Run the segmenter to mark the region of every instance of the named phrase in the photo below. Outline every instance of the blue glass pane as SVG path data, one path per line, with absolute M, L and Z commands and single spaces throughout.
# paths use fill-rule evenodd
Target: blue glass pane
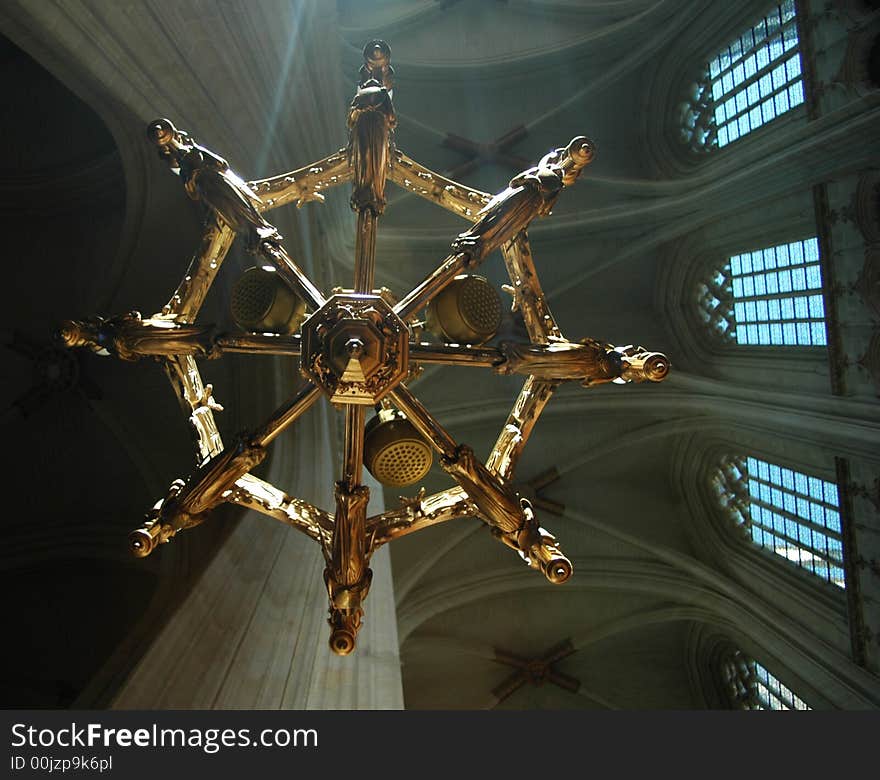
M 810 323 L 804 322 L 797 322 L 797 341 L 798 345 L 811 345 L 812 343 Z
M 816 237 L 803 240 L 804 256 L 807 262 L 817 262 L 819 258 L 819 252 L 818 241 Z
M 819 346 L 827 346 L 827 336 L 824 322 L 815 322 L 810 324 L 812 344 Z
M 783 337 L 782 326 L 779 324 L 770 324 L 770 343 L 774 345 L 783 345 Z
M 762 322 L 765 322 L 770 319 L 768 306 L 768 302 L 765 300 L 757 300 L 756 303 L 756 307 L 757 319 Z
M 837 485 L 826 481 L 824 484 L 824 499 L 826 503 L 836 506 L 838 505 L 838 498 Z
M 807 285 L 808 289 L 818 289 L 822 287 L 820 267 L 819 265 L 810 265 L 806 267 Z
M 783 113 L 789 110 L 788 92 L 781 92 L 774 97 L 775 107 L 777 114 Z
M 803 547 L 810 547 L 812 540 L 811 532 L 809 528 L 794 521 L 788 520 L 787 525 L 788 535 L 794 539 L 798 540 Z
M 762 296 L 766 294 L 765 278 L 763 273 L 754 277 L 754 295 L 758 296 Z
M 741 273 L 740 256 L 738 255 L 734 255 L 729 258 L 730 262 L 731 273 L 735 275 L 739 275 Z
M 774 90 L 778 90 L 784 86 L 786 80 L 785 75 L 785 65 L 778 65 L 772 72 L 772 82 Z

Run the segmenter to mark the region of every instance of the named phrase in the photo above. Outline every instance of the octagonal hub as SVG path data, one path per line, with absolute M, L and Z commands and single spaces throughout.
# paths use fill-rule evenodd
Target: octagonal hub
M 333 296 L 302 325 L 302 345 L 301 370 L 335 403 L 374 405 L 407 375 L 409 331 L 405 323 L 380 296 L 361 294 L 338 294 Z

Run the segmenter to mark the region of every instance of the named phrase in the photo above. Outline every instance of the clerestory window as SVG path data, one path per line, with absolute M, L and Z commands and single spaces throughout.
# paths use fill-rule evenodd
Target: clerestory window
M 701 317 L 712 334 L 729 343 L 763 346 L 827 346 L 827 336 L 818 240 L 815 236 L 809 238 L 731 255 L 723 267 L 714 271 L 710 277 L 698 283 L 697 303 Z
M 694 85 L 683 108 L 682 121 L 682 137 L 693 149 L 705 151 L 726 146 L 803 103 L 804 94 L 795 5 L 794 0 L 785 0 L 722 48 L 710 60 Z
M 842 533 L 837 484 L 753 457 L 730 457 L 724 459 L 713 478 L 713 485 L 720 504 L 734 524 L 744 532 L 754 544 L 768 550 L 821 579 L 841 588 L 845 588 Z
M 737 651 L 723 661 L 721 671 L 722 680 L 731 704 L 734 708 L 746 710 L 807 710 L 811 709 L 805 702 L 782 683 L 765 668 L 754 660 L 745 657 L 742 652 Z

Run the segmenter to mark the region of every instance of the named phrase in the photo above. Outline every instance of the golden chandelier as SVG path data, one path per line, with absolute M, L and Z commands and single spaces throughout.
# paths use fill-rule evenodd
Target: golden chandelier
M 633 346 L 617 347 L 590 339 L 567 342 L 549 311 L 535 270 L 526 231 L 533 217 L 548 215 L 562 189 L 572 185 L 595 154 L 592 142 L 581 136 L 545 155 L 536 166 L 521 172 L 495 197 L 435 174 L 395 148 L 390 49 L 384 41 L 372 41 L 365 46 L 358 88 L 348 113 L 349 145 L 306 167 L 270 178 L 245 183 L 221 159 L 164 118 L 151 122 L 146 133 L 161 157 L 180 176 L 187 194 L 207 207 L 203 239 L 182 281 L 162 311 L 144 320 L 139 313 L 63 323 L 60 337 L 68 347 L 85 347 L 129 361 L 151 355 L 162 362 L 197 434 L 198 468 L 186 481 L 176 479 L 129 539 L 130 550 L 144 557 L 183 530 L 199 525 L 221 502 L 233 502 L 287 523 L 318 542 L 326 560 L 324 578 L 330 602 L 331 649 L 342 656 L 353 651 L 371 578 L 370 557 L 376 549 L 395 538 L 461 516 L 474 516 L 552 583 L 564 583 L 573 570 L 554 537 L 539 525 L 530 502 L 513 487 L 514 469 L 540 413 L 561 381 L 577 381 L 587 387 L 606 382 L 662 381 L 670 370 L 666 356 Z M 486 463 L 480 462 L 469 445 L 457 443 L 409 390 L 405 381 L 417 375 L 422 364 L 474 366 L 527 377 Z M 385 211 L 385 179 L 472 222 L 452 243 L 450 254 L 434 272 L 399 300 L 388 289 L 374 290 L 377 219 Z M 323 395 L 345 413 L 342 477 L 335 484 L 335 515 L 292 496 L 249 473 L 266 456 L 267 446 Z M 231 352 L 296 356 L 307 385 L 255 430 L 240 433 L 232 446 L 224 447 L 214 420 L 212 385 L 203 385 L 195 360 Z M 352 180 L 351 206 L 357 214 L 353 287 L 324 296 L 291 258 L 265 212 L 285 204 L 324 200 L 323 191 Z M 224 257 L 239 233 L 261 266 L 247 271 L 233 289 L 232 313 L 243 332 L 216 336 L 195 320 Z M 369 489 L 360 483 L 364 465 L 383 483 L 398 486 L 420 482 L 431 466 L 433 448 L 457 486 L 427 497 L 423 488 L 396 508 L 368 518 Z M 473 270 L 495 249 L 500 249 L 510 279 L 514 310 L 521 315 L 531 343 L 491 342 L 499 331 L 501 306 L 497 291 Z M 377 415 L 364 427 L 367 406 L 376 406 Z

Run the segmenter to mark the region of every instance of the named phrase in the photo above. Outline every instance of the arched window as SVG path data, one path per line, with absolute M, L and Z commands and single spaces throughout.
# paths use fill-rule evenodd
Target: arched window
M 728 342 L 745 345 L 826 346 L 827 340 L 818 239 L 810 238 L 732 255 L 720 270 L 698 284 L 697 301 L 701 317 L 711 332 Z
M 754 544 L 770 551 L 820 578 L 841 588 L 845 588 L 842 533 L 837 484 L 753 457 L 729 457 L 722 462 L 713 479 L 713 485 L 719 502 L 735 525 L 743 531 Z
M 711 59 L 693 87 L 684 107 L 682 118 L 683 137 L 693 148 L 705 150 L 724 147 L 804 102 L 804 96 L 794 0 L 786 0 L 724 47 Z
M 723 661 L 721 671 L 722 680 L 732 707 L 745 710 L 807 710 L 811 709 L 807 704 L 761 665 L 752 659 L 746 658 L 738 649 Z

